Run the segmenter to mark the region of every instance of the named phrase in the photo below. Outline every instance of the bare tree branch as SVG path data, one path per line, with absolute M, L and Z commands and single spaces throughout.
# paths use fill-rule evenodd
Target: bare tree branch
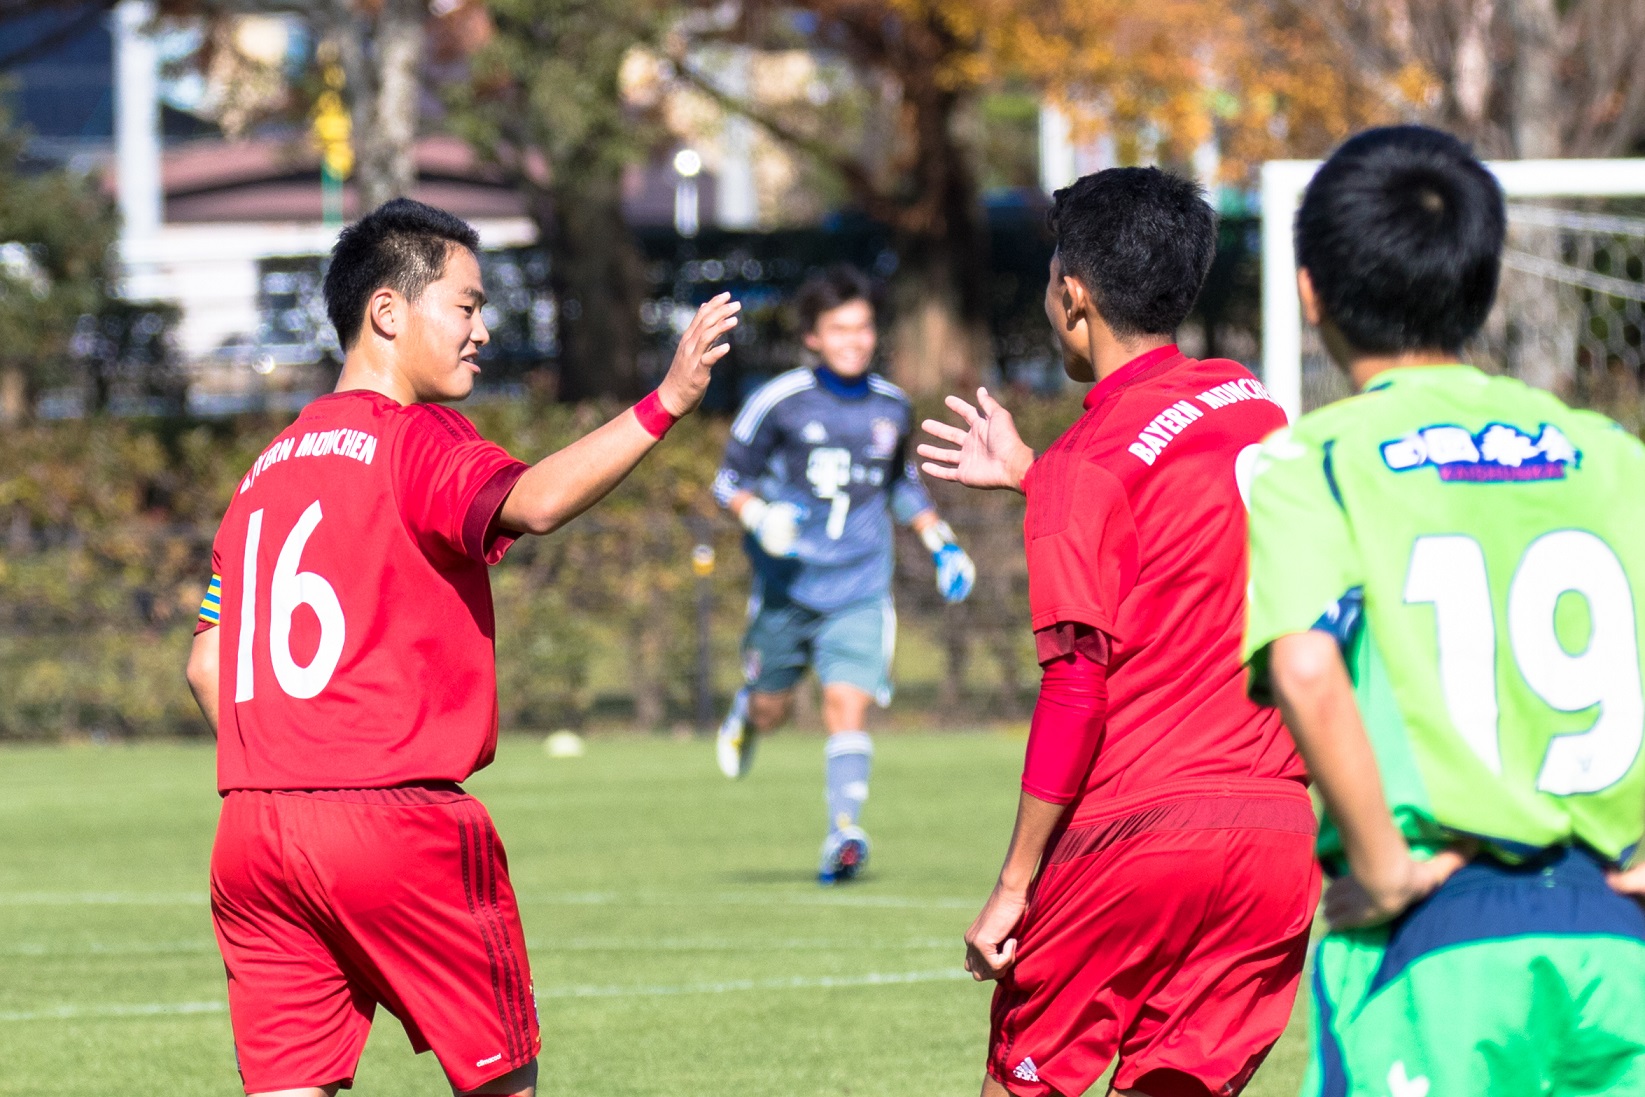
M 741 116 L 767 130 L 773 137 L 824 164 L 839 174 L 857 200 L 869 215 L 888 222 L 896 220 L 901 212 L 895 203 L 888 201 L 874 184 L 872 176 L 856 157 L 827 141 L 804 132 L 754 104 L 724 92 L 712 78 L 703 75 L 680 50 L 671 57 L 677 73 L 683 80 L 710 98 L 723 109 Z

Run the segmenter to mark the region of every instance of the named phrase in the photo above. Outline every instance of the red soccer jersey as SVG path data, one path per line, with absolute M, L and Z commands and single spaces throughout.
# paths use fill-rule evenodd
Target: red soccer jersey
M 218 778 L 220 791 L 367 788 L 464 779 L 493 759 L 497 727 L 493 613 L 486 565 L 498 562 L 513 540 L 494 528 L 495 515 L 526 466 L 480 436 L 462 414 L 436 405 L 403 405 L 376 392 L 350 391 L 318 398 L 266 448 L 240 483 L 213 544 L 213 571 L 221 577 Z
M 1182 781 L 1222 778 L 1303 778 L 1304 769 L 1277 712 L 1248 700 L 1240 657 L 1246 578 L 1246 515 L 1238 479 L 1265 435 L 1287 423 L 1284 413 L 1258 381 L 1237 362 L 1186 358 L 1174 345 L 1142 355 L 1096 385 L 1085 400 L 1086 413 L 1035 462 L 1024 482 L 1028 501 L 1025 526 L 1032 621 L 1045 659 L 1072 635 L 1069 624 L 1090 625 L 1109 636 L 1106 727 L 1072 817 L 1111 810 L 1117 799 L 1140 808 Z

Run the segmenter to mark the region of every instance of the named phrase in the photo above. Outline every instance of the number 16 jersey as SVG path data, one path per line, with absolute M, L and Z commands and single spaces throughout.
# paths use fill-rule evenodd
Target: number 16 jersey
M 1645 447 L 1611 422 L 1516 381 L 1457 365 L 1388 369 L 1361 395 L 1315 411 L 1267 442 L 1259 455 L 1251 495 L 1251 587 L 1246 647 L 1254 690 L 1265 688 L 1267 648 L 1280 635 L 1312 629 L 1331 631 L 1342 645 L 1392 812 L 1409 842 L 1431 847 L 1464 835 L 1481 837 L 1499 856 L 1513 861 L 1545 847 L 1579 841 L 1609 859 L 1623 858 L 1645 829 L 1645 693 L 1642 689 L 1641 596 L 1645 594 Z M 1321 855 L 1332 860 L 1342 851 L 1328 824 L 1321 831 Z
M 238 486 L 213 545 L 213 583 L 201 624 L 216 610 L 220 635 L 218 777 L 220 791 L 369 788 L 463 780 L 493 759 L 497 727 L 493 615 L 487 566 L 500 560 L 514 538 L 496 528 L 497 511 L 527 466 L 481 438 L 462 414 L 436 405 L 403 405 L 378 393 L 355 389 L 318 398 L 263 451 Z

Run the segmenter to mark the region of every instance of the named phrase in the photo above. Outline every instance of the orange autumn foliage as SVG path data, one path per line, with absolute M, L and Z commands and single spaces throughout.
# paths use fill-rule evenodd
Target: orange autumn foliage
M 1365 78 L 1343 57 L 1323 28 L 1294 4 L 1226 0 L 890 0 L 887 6 L 911 26 L 934 32 L 946 45 L 935 71 L 938 82 L 958 94 L 1013 83 L 1037 88 L 1066 110 L 1082 138 L 1107 129 L 1116 139 L 1122 159 L 1130 160 L 1150 151 L 1166 162 L 1182 162 L 1213 134 L 1220 142 L 1224 177 L 1240 179 L 1265 158 L 1316 155 L 1356 128 L 1410 116 L 1427 83 L 1415 65 L 1394 80 Z M 807 5 L 824 18 L 861 6 L 856 0 Z

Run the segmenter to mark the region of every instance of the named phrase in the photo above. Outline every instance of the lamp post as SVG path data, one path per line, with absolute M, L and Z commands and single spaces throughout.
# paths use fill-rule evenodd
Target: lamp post
M 312 117 L 311 133 L 321 152 L 322 222 L 329 226 L 340 226 L 344 218 L 344 183 L 352 171 L 354 156 L 351 139 L 351 118 L 342 97 L 345 80 L 343 67 L 336 57 L 337 50 L 328 43 L 322 50 L 324 90 L 317 99 Z
M 691 238 L 696 236 L 700 227 L 699 214 L 699 194 L 697 180 L 703 165 L 701 155 L 691 148 L 683 148 L 677 152 L 673 159 L 673 165 L 676 175 L 674 222 L 677 233 L 682 237 Z

